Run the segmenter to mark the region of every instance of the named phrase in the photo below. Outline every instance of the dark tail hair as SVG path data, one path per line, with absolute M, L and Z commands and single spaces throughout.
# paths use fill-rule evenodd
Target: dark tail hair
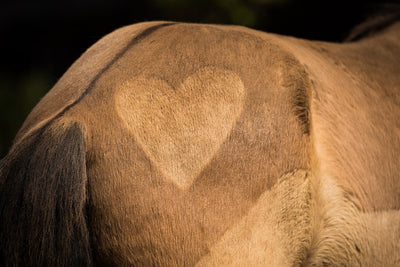
M 63 124 L 53 122 L 47 126 L 37 131 L 14 146 L 10 152 L 2 161 L 0 165 L 0 266 L 87 266 L 92 265 L 92 260 L 86 216 L 86 185 L 87 181 L 85 161 L 86 147 L 85 129 L 81 124 L 74 122 Z

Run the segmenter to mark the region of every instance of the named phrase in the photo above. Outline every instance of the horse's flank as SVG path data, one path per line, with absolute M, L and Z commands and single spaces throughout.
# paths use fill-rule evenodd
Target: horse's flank
M 400 64 L 400 23 L 396 23 L 374 35 L 356 42 L 340 44 L 309 41 L 260 32 L 241 27 L 160 22 L 151 22 L 125 27 L 103 38 L 78 59 L 31 113 L 16 137 L 13 148 L 0 164 L 0 256 L 5 265 L 149 265 L 164 266 L 267 265 L 274 266 L 303 265 L 392 266 L 400 263 L 400 180 Z

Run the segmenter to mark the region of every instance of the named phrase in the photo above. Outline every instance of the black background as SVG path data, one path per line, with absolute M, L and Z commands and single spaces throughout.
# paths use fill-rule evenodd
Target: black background
M 343 40 L 351 28 L 364 20 L 368 15 L 376 10 L 382 2 L 376 1 L 343 1 L 267 0 L 154 0 L 140 1 L 106 0 L 80 0 L 58 1 L 42 0 L 38 1 L 26 0 L 6 0 L 0 4 L 0 49 L 1 53 L 0 74 L 0 159 L 6 154 L 17 131 L 32 108 L 66 70 L 84 51 L 101 37 L 119 27 L 137 22 L 155 20 L 166 20 L 226 24 L 238 24 L 265 31 L 305 38 L 336 42 Z

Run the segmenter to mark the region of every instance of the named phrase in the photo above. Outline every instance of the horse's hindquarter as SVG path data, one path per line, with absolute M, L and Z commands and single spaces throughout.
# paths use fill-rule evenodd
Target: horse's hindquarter
M 213 248 L 227 231 L 232 230 L 258 201 L 264 201 L 264 208 L 259 211 L 276 210 L 270 224 L 284 220 L 279 208 L 270 207 L 264 193 L 277 186 L 278 179 L 298 170 L 309 168 L 309 130 L 307 97 L 309 86 L 304 70 L 293 57 L 265 38 L 225 27 L 178 24 L 159 28 L 128 49 L 99 77 L 90 93 L 64 115 L 83 121 L 88 127 L 89 142 L 88 146 L 89 220 L 94 249 L 98 261 L 116 264 L 192 265 L 212 251 L 218 254 Z M 306 255 L 307 227 L 300 219 L 310 220 L 307 212 L 301 215 L 298 207 L 297 215 L 289 224 L 299 223 L 296 237 L 290 237 L 292 241 L 276 238 L 273 242 L 267 238 L 247 244 L 249 246 L 270 247 L 281 261 L 301 261 Z M 272 215 L 263 214 L 256 225 L 249 227 L 248 238 L 258 232 L 257 228 Z M 306 205 L 306 196 L 298 197 L 305 203 L 274 203 L 286 209 L 291 205 Z M 298 180 L 288 183 L 303 184 L 307 179 L 307 175 L 296 174 Z M 268 260 L 268 253 L 263 253 L 258 260 Z M 248 259 L 257 257 L 248 254 Z
M 87 176 L 87 191 L 80 196 L 86 200 L 87 222 L 92 255 L 98 265 L 203 266 L 228 265 L 260 265 L 281 266 L 306 264 L 357 265 L 394 263 L 398 252 L 399 165 L 399 95 L 398 34 L 375 42 L 371 39 L 349 44 L 330 44 L 306 41 L 267 34 L 239 27 L 156 22 L 140 24 L 124 28 L 102 39 L 80 58 L 33 111 L 20 131 L 15 141 L 17 146 L 38 132 L 38 138 L 56 133 L 51 144 L 56 143 L 62 125 L 83 138 L 81 146 L 87 148 L 85 161 L 78 164 L 80 174 Z M 46 140 L 34 141 L 30 146 L 45 146 Z M 6 251 L 13 257 L 23 252 L 25 248 L 18 252 Z M 6 162 L 11 162 L 15 153 L 11 151 Z M 1 167 L 1 175 L 8 175 L 8 169 Z M 375 49 L 378 43 L 390 49 Z M 14 229 L 16 238 L 20 238 L 19 229 Z M 7 177 L 8 185 L 12 188 L 11 176 Z M 23 195 L 23 178 L 20 187 Z M 73 212 L 81 206 L 70 208 Z

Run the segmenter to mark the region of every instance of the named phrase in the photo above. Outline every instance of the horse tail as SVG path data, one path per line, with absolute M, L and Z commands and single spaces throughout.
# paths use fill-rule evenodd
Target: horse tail
M 9 153 L 0 163 L 0 266 L 92 266 L 92 260 L 86 216 L 86 194 L 87 182 L 85 157 L 86 151 L 86 144 L 85 129 L 82 124 L 75 122 L 62 123 L 54 121 L 15 144 Z

